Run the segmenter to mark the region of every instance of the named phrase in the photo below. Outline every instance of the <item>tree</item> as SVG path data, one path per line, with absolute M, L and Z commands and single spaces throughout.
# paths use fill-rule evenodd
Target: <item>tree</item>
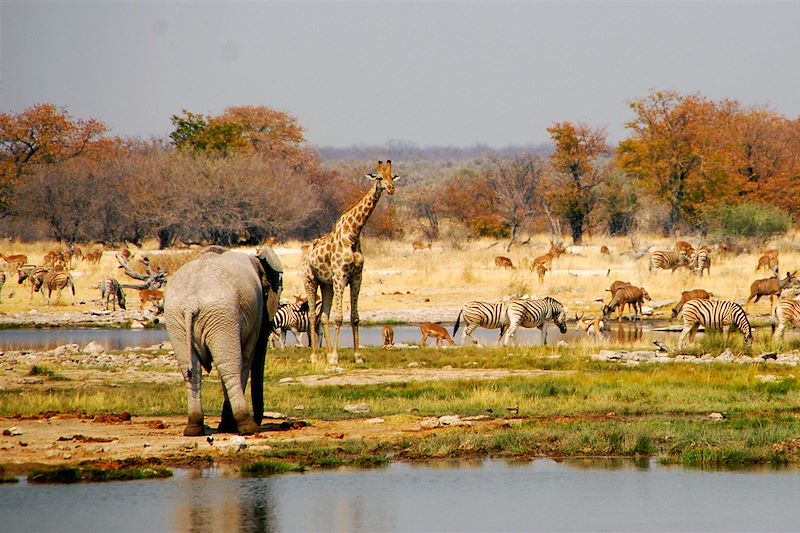
M 631 102 L 630 106 L 636 115 L 635 119 L 625 125 L 632 131 L 631 136 L 620 143 L 617 150 L 618 161 L 621 168 L 638 180 L 651 196 L 667 204 L 669 213 L 663 229 L 672 234 L 681 221 L 697 222 L 697 217 L 709 196 L 705 194 L 708 190 L 719 191 L 722 177 L 719 173 L 703 172 L 701 168 L 704 164 L 713 166 L 712 147 L 708 141 L 709 127 L 715 111 L 714 104 L 699 95 L 681 96 L 674 92 L 654 92 L 647 97 Z
M 84 120 L 74 120 L 64 108 L 59 108 L 52 104 L 39 104 L 15 115 L 7 113 L 0 114 L 0 213 L 9 209 L 15 187 L 24 176 L 40 165 L 53 165 L 101 149 L 107 145 L 108 140 L 103 137 L 108 129 L 104 124 L 94 119 Z
M 305 144 L 303 130 L 294 116 L 263 106 L 241 106 L 227 108 L 220 116 L 207 116 L 183 110 L 181 115 L 173 115 L 172 120 L 175 130 L 169 135 L 177 148 L 190 148 L 195 151 L 226 156 L 237 154 L 256 154 L 275 160 L 281 160 L 296 169 L 305 169 L 318 165 L 318 158 Z
M 598 200 L 597 189 L 604 179 L 605 173 L 598 159 L 610 151 L 606 141 L 606 135 L 604 129 L 593 129 L 584 124 L 575 125 L 569 122 L 556 123 L 548 129 L 555 146 L 550 162 L 554 172 L 547 195 L 557 214 L 570 225 L 574 244 L 580 244 L 588 218 Z
M 489 160 L 491 168 L 487 177 L 489 187 L 494 193 L 494 205 L 497 213 L 510 232 L 511 244 L 515 243 L 520 232 L 526 224 L 539 210 L 539 193 L 545 166 L 540 158 L 528 155 L 516 157 L 512 160 L 504 160 L 490 155 Z

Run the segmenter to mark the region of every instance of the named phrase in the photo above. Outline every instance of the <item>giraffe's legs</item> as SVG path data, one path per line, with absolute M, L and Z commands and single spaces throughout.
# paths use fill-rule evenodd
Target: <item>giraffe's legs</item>
M 344 290 L 346 285 L 343 279 L 335 279 L 333 283 L 333 303 L 334 325 L 334 334 L 333 347 L 332 352 L 328 345 L 328 364 L 332 366 L 338 365 L 338 351 L 340 331 L 343 320 L 343 300 Z
M 304 283 L 306 291 L 307 301 L 308 299 L 309 309 L 316 309 L 317 290 L 318 284 L 315 278 L 307 275 Z M 311 346 L 312 350 L 310 358 L 312 364 L 316 364 L 317 360 L 317 355 L 316 351 L 318 343 L 317 340 L 317 332 L 315 328 L 311 327 L 309 333 L 308 331 L 311 341 Z M 327 316 L 323 313 L 322 321 L 325 326 L 326 334 L 326 340 L 327 338 Z M 323 305 L 324 303 L 324 296 L 323 298 Z
M 359 327 L 358 300 L 362 278 L 360 269 L 351 276 L 350 285 L 351 325 L 353 334 L 354 358 L 356 364 L 363 364 L 364 362 L 360 354 Z
M 324 333 L 326 348 L 326 353 L 330 354 L 331 348 L 330 328 L 329 327 L 332 305 L 334 301 L 334 290 L 332 286 L 328 285 L 321 285 L 322 295 L 322 299 L 321 320 Z

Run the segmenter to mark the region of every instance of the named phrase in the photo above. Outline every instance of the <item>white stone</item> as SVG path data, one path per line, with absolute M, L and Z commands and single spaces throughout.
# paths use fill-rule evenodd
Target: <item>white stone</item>
M 283 384 L 296 382 L 296 379 L 292 377 L 284 377 L 286 378 L 281 378 L 279 381 L 280 384 Z
M 419 363 L 417 362 L 411 362 L 406 366 L 409 368 L 415 368 L 419 367 Z
M 713 421 L 721 421 L 725 419 L 724 415 L 720 413 L 716 412 L 711 412 L 708 416 L 709 419 Z
M 105 351 L 105 348 L 96 341 L 91 341 L 81 350 L 85 353 L 99 354 Z
M 357 404 L 348 404 L 344 406 L 344 410 L 351 413 L 357 414 L 361 414 L 368 413 L 370 409 L 369 405 L 365 403 L 359 403 Z
M 289 418 L 285 414 L 278 412 L 265 412 L 262 416 L 266 419 L 284 419 Z
M 431 429 L 439 427 L 441 423 L 438 418 L 434 417 L 428 417 L 423 419 L 420 424 L 421 429 Z
M 373 418 L 366 420 L 366 423 L 371 424 L 381 424 L 385 423 L 385 420 L 382 418 Z

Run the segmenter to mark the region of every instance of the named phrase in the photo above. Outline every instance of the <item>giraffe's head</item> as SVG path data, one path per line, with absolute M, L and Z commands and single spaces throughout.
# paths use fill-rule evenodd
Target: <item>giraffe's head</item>
M 378 186 L 386 190 L 389 195 L 394 194 L 395 189 L 394 182 L 401 178 L 397 175 L 393 175 L 392 170 L 392 161 L 387 159 L 386 164 L 379 160 L 376 174 L 371 173 L 366 175 L 369 179 L 378 181 Z

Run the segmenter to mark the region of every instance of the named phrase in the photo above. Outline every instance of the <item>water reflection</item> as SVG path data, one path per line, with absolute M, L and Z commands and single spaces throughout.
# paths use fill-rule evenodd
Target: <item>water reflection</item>
M 221 470 L 179 472 L 170 480 L 58 486 L 0 486 L 0 530 L 11 531 L 188 531 L 200 533 L 222 531 L 594 531 L 795 531 L 800 515 L 796 505 L 800 482 L 797 470 L 698 471 L 677 467 L 665 467 L 654 462 L 613 458 L 604 460 L 572 459 L 561 461 L 509 462 L 486 461 L 394 464 L 385 469 L 364 471 L 342 470 L 246 479 Z

